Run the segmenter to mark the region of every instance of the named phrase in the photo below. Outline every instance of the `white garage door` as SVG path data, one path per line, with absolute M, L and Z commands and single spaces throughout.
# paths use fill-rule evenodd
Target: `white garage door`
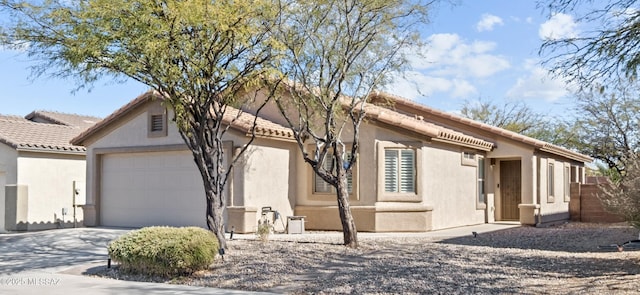
M 159 152 L 120 154 L 110 154 L 102 156 L 101 199 L 100 204 L 101 224 L 105 226 L 130 227 L 139 227 L 155 225 L 184 226 L 197 226 L 206 227 L 205 197 L 201 177 L 196 167 L 190 152 Z

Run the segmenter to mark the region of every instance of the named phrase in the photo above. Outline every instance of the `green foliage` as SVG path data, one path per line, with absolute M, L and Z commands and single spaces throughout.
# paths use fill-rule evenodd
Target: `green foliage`
M 222 144 L 224 135 L 229 129 L 228 121 L 238 119 L 237 113 L 227 112 L 229 106 L 237 108 L 253 103 L 257 93 L 252 91 L 263 85 L 265 78 L 279 77 L 278 58 L 282 47 L 271 31 L 280 18 L 280 1 L 272 0 L 188 0 L 136 0 L 88 0 L 78 1 L 48 0 L 42 1 L 0 0 L 0 8 L 10 16 L 2 21 L 0 42 L 8 46 L 22 47 L 29 56 L 42 62 L 34 69 L 34 74 L 77 78 L 83 87 L 104 76 L 137 80 L 160 93 L 164 104 L 172 109 L 181 136 L 194 155 L 194 160 L 202 176 L 207 202 L 207 224 L 225 248 L 222 212 L 225 206 L 224 188 L 233 166 L 252 141 L 254 137 L 226 164 Z
M 146 0 L 135 1 L 121 0 L 63 1 L 46 1 L 39 5 L 29 1 L 1 0 L 0 4 L 11 11 L 15 21 L 7 28 L 9 40 L 12 44 L 29 43 L 28 54 L 46 61 L 39 68 L 40 72 L 56 70 L 53 74 L 63 76 L 72 75 L 91 83 L 103 75 L 128 76 L 168 95 L 172 104 L 186 106 L 193 102 L 184 100 L 185 95 L 199 101 L 210 99 L 212 93 L 218 93 L 217 101 L 223 104 L 235 104 L 236 92 L 246 84 L 253 86 L 259 76 L 273 70 L 259 61 L 272 56 L 273 48 L 278 48 L 278 43 L 266 34 L 267 25 L 272 25 L 279 8 L 270 1 L 252 0 L 243 1 L 177 0 L 162 1 Z
M 616 170 L 614 174 L 620 174 L 625 170 L 626 160 L 630 158 L 628 153 L 640 151 L 640 105 L 640 87 L 635 81 L 621 81 L 609 88 L 602 91 L 596 87 L 590 90 L 584 90 L 578 94 L 579 110 L 579 116 L 578 123 L 582 129 L 578 131 L 579 140 L 584 143 L 580 151 L 591 156 L 605 164 L 608 168 Z
M 273 230 L 273 226 L 267 222 L 259 222 L 258 227 L 257 225 L 256 236 L 263 242 L 267 242 Z
M 108 247 L 108 254 L 114 261 L 120 263 L 121 270 L 137 273 L 167 276 L 178 274 L 186 274 L 196 271 L 206 269 L 212 264 L 218 252 L 218 241 L 212 233 L 202 228 L 194 227 L 175 228 L 171 227 L 147 227 L 126 234 L 111 242 Z

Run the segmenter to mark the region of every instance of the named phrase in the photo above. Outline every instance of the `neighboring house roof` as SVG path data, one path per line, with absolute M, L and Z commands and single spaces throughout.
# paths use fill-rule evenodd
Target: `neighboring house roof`
M 245 112 L 241 112 L 237 109 L 228 106 L 228 108 L 223 119 L 223 123 L 230 125 L 231 128 L 249 135 L 252 133 L 253 123 L 256 119 L 256 136 L 282 139 L 287 140 L 293 140 L 293 134 L 290 129 L 276 123 L 260 117 L 257 118 L 253 115 Z M 140 106 L 154 99 L 162 99 L 162 96 L 156 91 L 148 91 L 139 96 L 110 115 L 93 126 L 89 128 L 71 140 L 71 143 L 81 145 L 86 140 L 107 127 L 112 123 L 118 120 Z
M 506 138 L 532 146 L 540 150 L 565 157 L 571 159 L 583 162 L 590 162 L 593 160 L 591 157 L 536 139 L 522 135 L 518 133 L 476 121 L 443 111 L 437 110 L 415 102 L 392 94 L 379 92 L 373 95 L 372 101 L 377 101 L 381 103 L 394 105 L 403 109 L 410 110 L 411 113 L 422 116 L 435 117 L 459 123 L 488 132 L 495 135 Z
M 40 123 L 34 122 L 24 119 L 15 119 L 18 117 L 8 116 L 0 116 L 0 142 L 20 151 L 39 151 L 63 153 L 74 153 L 84 154 L 85 148 L 81 146 L 75 146 L 70 143 L 70 139 L 77 135 L 80 130 L 76 127 L 54 124 Z
M 47 111 L 35 111 L 23 117 L 8 115 L 0 115 L 0 142 L 20 151 L 33 151 L 63 153 L 84 154 L 86 150 L 83 146 L 71 145 L 70 140 L 81 132 L 100 120 L 96 117 Z
M 30 121 L 24 118 L 24 117 L 13 115 L 0 115 L 0 120 L 17 121 L 28 122 Z
M 83 130 L 87 129 L 92 126 L 96 123 L 101 120 L 100 118 L 91 116 L 64 113 L 47 111 L 37 110 L 25 116 L 25 119 L 36 122 L 45 123 L 49 123 L 74 127 L 77 127 Z

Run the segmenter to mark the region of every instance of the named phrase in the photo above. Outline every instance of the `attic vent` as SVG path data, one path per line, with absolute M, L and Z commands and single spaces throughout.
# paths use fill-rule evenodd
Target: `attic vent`
M 167 136 L 167 126 L 166 113 L 150 113 L 148 119 L 148 137 L 162 137 Z
M 151 115 L 150 126 L 151 126 L 150 131 L 153 132 L 162 132 L 164 129 L 164 116 L 161 114 L 157 114 L 159 115 Z

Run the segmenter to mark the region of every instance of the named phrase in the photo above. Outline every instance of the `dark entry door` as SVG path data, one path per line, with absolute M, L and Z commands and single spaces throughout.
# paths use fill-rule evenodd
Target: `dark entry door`
M 512 160 L 510 161 L 500 161 L 500 185 L 501 207 L 501 212 L 502 220 L 519 220 L 519 212 L 518 205 L 521 199 L 521 160 Z

